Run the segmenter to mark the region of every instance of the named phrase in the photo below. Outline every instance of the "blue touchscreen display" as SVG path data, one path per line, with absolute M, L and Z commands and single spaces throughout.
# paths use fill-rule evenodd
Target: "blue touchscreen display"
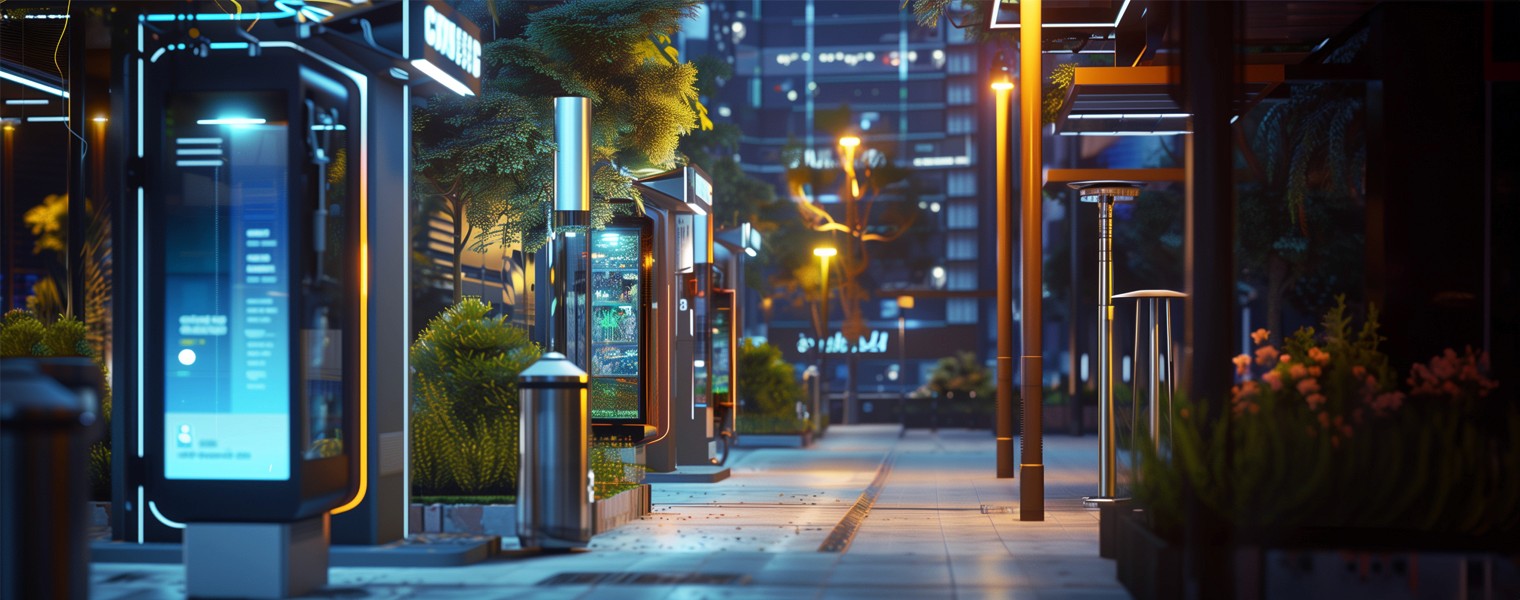
M 166 135 L 166 161 L 173 161 L 173 179 L 164 198 L 162 359 L 164 388 L 165 475 L 167 479 L 282 480 L 290 479 L 291 429 L 291 243 L 287 221 L 289 199 L 286 123 L 254 118 L 195 120 L 181 118 L 171 135 Z

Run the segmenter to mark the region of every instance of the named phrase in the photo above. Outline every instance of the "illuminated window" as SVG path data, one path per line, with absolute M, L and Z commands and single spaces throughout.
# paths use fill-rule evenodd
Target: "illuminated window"
M 946 101 L 948 105 L 968 105 L 974 103 L 973 86 L 969 83 L 954 83 L 947 86 Z
M 977 301 L 974 299 L 962 298 L 952 298 L 947 301 L 946 306 L 947 307 L 946 322 L 953 324 L 965 324 L 977 322 Z
M 946 257 L 952 260 L 963 260 L 976 258 L 976 235 L 972 232 L 955 232 L 950 234 L 947 242 Z
M 947 114 L 946 121 L 946 133 L 951 134 L 965 134 L 972 133 L 975 127 L 975 114 L 969 109 L 954 109 Z
M 977 208 L 975 204 L 955 202 L 949 204 L 947 211 L 947 228 L 952 229 L 974 229 L 978 227 L 977 218 Z
M 952 266 L 948 270 L 948 279 L 947 288 L 953 290 L 972 290 L 977 289 L 977 275 L 975 266 L 969 265 Z M 971 299 L 972 307 L 971 314 L 973 319 L 975 314 L 975 301 Z
M 952 197 L 968 197 L 973 196 L 977 193 L 976 184 L 976 175 L 974 171 L 969 171 L 963 170 L 949 173 L 946 180 L 946 195 Z

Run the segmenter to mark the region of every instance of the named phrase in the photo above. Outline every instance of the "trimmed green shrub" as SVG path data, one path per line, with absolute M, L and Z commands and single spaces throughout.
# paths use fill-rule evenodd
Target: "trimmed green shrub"
M 804 398 L 804 390 L 797 381 L 793 366 L 783 360 L 779 349 L 767 343 L 757 344 L 747 338 L 738 349 L 737 372 L 737 386 L 742 406 L 737 423 L 740 433 L 793 433 L 807 430 L 808 422 L 797 417 L 796 403 Z
M 518 463 L 518 374 L 540 357 L 541 349 L 529 339 L 527 332 L 499 316 L 490 316 L 491 304 L 469 296 L 432 320 L 410 349 L 413 368 L 412 475 L 414 493 L 426 495 L 514 494 Z
M 42 341 L 47 329 L 30 311 L 22 309 L 14 309 L 5 313 L 0 325 L 0 357 L 21 357 L 34 356 L 34 348 Z

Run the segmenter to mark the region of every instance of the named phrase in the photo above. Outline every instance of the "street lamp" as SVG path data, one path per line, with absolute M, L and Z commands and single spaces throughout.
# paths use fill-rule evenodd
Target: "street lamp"
M 826 346 L 829 336 L 828 314 L 829 308 L 828 272 L 829 259 L 837 255 L 837 249 L 831 246 L 822 246 L 814 249 L 812 254 L 820 259 L 821 287 L 821 309 L 820 328 L 821 332 L 816 342 L 818 373 L 817 386 L 819 399 L 815 405 L 815 418 L 820 426 L 815 428 L 815 432 L 821 428 L 821 411 L 825 408 L 824 403 L 826 398 L 824 373 L 826 373 Z
M 907 398 L 907 387 L 905 367 L 905 311 L 914 308 L 914 297 L 905 295 L 897 297 L 897 303 L 899 315 L 899 354 L 898 377 L 900 392 L 899 412 L 901 429 L 900 434 L 906 431 L 905 422 L 905 417 Z
M 1011 478 L 1015 476 L 1013 444 L 1013 381 L 1012 298 L 1013 246 L 1011 219 L 1009 156 L 1009 133 L 1008 118 L 1010 98 L 1014 86 L 1005 57 L 1000 51 L 994 61 L 991 87 L 995 93 L 997 274 L 996 324 L 997 338 L 996 470 L 997 478 Z

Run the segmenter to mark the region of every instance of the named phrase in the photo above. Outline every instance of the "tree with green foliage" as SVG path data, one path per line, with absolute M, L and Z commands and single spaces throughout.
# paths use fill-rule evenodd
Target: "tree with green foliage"
M 879 284 L 871 280 L 873 259 L 887 256 L 903 262 L 907 273 L 925 270 L 933 254 L 920 247 L 930 234 L 928 219 L 921 218 L 923 211 L 913 201 L 918 195 L 910 170 L 897 164 L 887 152 L 863 141 L 848 162 L 841 155 L 841 169 L 815 167 L 807 158 L 807 148 L 794 141 L 783 148 L 782 157 L 788 190 L 796 219 L 774 247 L 780 268 L 775 281 L 799 300 L 812 297 L 814 329 L 822 331 L 819 290 L 819 268 L 811 249 L 827 243 L 839 251 L 831 263 L 831 281 L 842 310 L 841 332 L 847 340 L 855 340 L 869 332 L 862 307 Z M 850 134 L 856 121 L 848 104 L 833 109 L 817 111 L 817 128 L 837 139 Z M 828 191 L 837 191 L 840 205 L 831 211 L 820 199 Z
M 1244 169 L 1239 191 L 1237 251 L 1244 278 L 1264 284 L 1267 307 L 1267 327 L 1279 341 L 1284 310 L 1291 300 L 1306 314 L 1318 314 L 1329 308 L 1336 293 L 1360 292 L 1361 260 L 1364 249 L 1362 230 L 1366 141 L 1361 123 L 1365 102 L 1360 83 L 1320 82 L 1292 85 L 1287 100 L 1270 103 L 1259 115 L 1243 119 L 1246 142 L 1239 147 Z M 1327 64 L 1345 64 L 1355 61 L 1369 34 L 1364 28 L 1326 56 Z
M 670 40 L 680 22 L 696 11 L 696 0 L 574 0 L 560 4 L 524 3 L 490 3 L 489 8 L 498 31 L 507 33 L 483 48 L 482 94 L 477 98 L 434 97 L 418 105 L 414 119 L 414 159 L 419 197 L 432 196 L 453 222 L 456 299 L 462 278 L 458 260 L 473 237 L 476 250 L 495 244 L 518 244 L 532 252 L 545 243 L 553 197 L 553 97 L 572 95 L 591 99 L 592 228 L 600 228 L 620 210 L 642 210 L 642 199 L 634 185 L 636 178 L 678 166 L 677 142 L 682 135 L 711 125 L 696 92 L 697 67 L 680 59 Z M 614 205 L 611 199 L 632 199 L 634 205 Z

